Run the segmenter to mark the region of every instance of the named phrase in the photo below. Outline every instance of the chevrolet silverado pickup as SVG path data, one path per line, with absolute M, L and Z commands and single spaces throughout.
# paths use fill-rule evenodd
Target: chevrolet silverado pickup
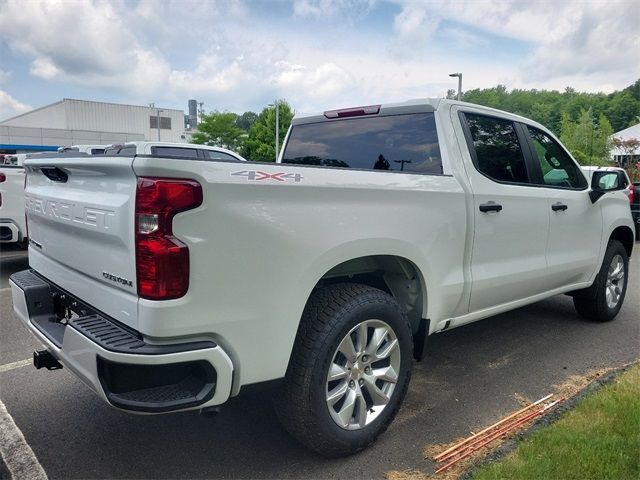
M 31 159 L 25 162 L 30 269 L 10 276 L 14 308 L 24 325 L 47 347 L 33 356 L 36 367 L 69 368 L 110 405 L 129 412 L 154 413 L 204 409 L 221 405 L 248 385 L 274 380 L 283 382 L 273 403 L 285 429 L 310 448 L 329 457 L 361 451 L 386 429 L 400 407 L 408 387 L 412 362 L 423 357 L 428 336 L 559 294 L 571 294 L 578 314 L 593 321 L 611 321 L 622 307 L 628 282 L 628 262 L 633 246 L 633 225 L 621 172 L 595 171 L 590 184 L 574 159 L 546 127 L 522 117 L 466 103 L 438 99 L 337 110 L 294 118 L 277 163 L 241 162 L 119 151 L 92 158 Z

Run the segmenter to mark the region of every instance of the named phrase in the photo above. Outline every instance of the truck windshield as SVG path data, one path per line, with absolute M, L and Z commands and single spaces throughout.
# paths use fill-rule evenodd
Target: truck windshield
M 293 125 L 283 156 L 282 163 L 371 170 L 382 170 L 411 173 L 434 174 L 442 174 L 442 164 L 433 112 L 412 114 L 354 118 L 297 125 Z

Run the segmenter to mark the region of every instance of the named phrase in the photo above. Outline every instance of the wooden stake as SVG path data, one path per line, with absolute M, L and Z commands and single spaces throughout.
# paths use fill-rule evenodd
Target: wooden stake
M 543 414 L 547 410 L 562 401 L 564 397 L 545 406 L 539 410 L 529 413 L 523 417 L 502 428 L 495 432 L 489 434 L 482 439 L 476 444 L 465 449 L 465 453 L 455 459 L 449 463 L 440 468 L 435 471 L 436 474 L 443 472 L 447 470 L 460 461 L 466 458 L 493 441 L 508 433 L 512 430 Z
M 512 414 L 499 421 L 477 433 L 467 438 L 434 457 L 433 460 L 437 462 L 443 457 L 449 453 L 454 451 L 483 434 L 489 431 L 515 417 L 527 411 L 546 400 L 553 396 L 553 394 L 550 394 Z

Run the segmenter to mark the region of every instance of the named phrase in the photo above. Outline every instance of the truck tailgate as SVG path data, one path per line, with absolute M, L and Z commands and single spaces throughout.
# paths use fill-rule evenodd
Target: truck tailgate
M 30 265 L 48 279 L 93 305 L 107 314 L 135 328 L 137 307 L 135 256 L 134 218 L 137 179 L 132 169 L 133 158 L 119 157 L 35 159 L 26 162 L 27 178 L 25 193 L 25 203 L 30 241 Z

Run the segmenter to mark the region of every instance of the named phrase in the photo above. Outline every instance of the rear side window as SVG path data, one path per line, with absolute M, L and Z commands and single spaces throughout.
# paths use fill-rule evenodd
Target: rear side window
M 501 182 L 528 183 L 528 177 L 524 158 L 519 140 L 512 121 L 493 117 L 466 113 L 465 117 L 468 125 L 475 152 L 472 152 L 477 169 L 482 173 L 494 180 Z
M 223 152 L 216 151 L 212 150 L 203 150 L 206 159 L 207 158 L 213 160 L 237 161 L 239 161 L 239 159 L 238 158 Z
M 152 147 L 152 154 L 155 155 L 169 157 L 179 157 L 198 158 L 198 150 L 193 148 L 169 147 L 161 147 Z
M 537 160 L 540 164 L 542 172 L 542 184 L 549 186 L 572 188 L 585 188 L 587 183 L 579 168 L 559 144 L 548 135 L 542 131 L 528 125 L 528 129 Z
M 105 153 L 105 149 L 101 148 L 92 148 L 90 153 L 92 154 L 90 155 L 101 155 Z
M 136 156 L 136 146 L 135 146 L 118 147 L 114 147 L 105 149 L 105 155 L 129 156 Z
M 410 173 L 443 174 L 442 164 L 433 112 L 401 115 L 358 118 L 297 125 L 293 126 L 283 156 L 282 163 L 312 165 L 369 170 L 381 170 Z

